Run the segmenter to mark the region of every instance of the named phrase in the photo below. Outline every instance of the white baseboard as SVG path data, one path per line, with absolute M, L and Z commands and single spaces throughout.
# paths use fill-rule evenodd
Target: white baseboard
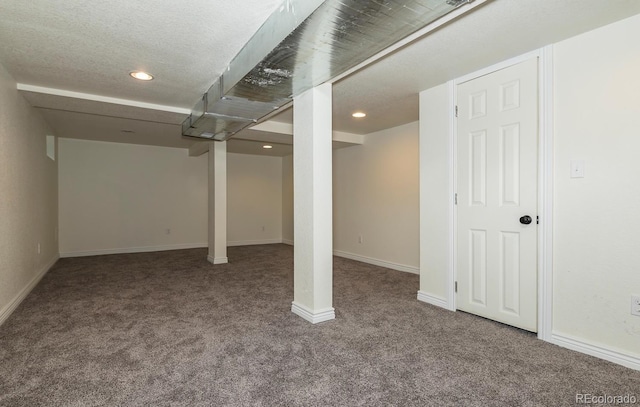
M 286 239 L 282 239 L 281 243 L 293 246 L 294 245 L 294 241 L 292 240 Z
M 220 264 L 227 264 L 228 262 L 228 257 L 215 257 L 208 255 L 207 258 L 207 260 L 211 263 L 215 265 Z
M 419 274 L 419 268 L 385 261 L 355 254 L 338 250 L 334 250 L 333 253 L 336 256 L 358 261 L 362 262 L 391 269 L 410 273 L 415 274 Z
M 569 349 L 590 355 L 602 359 L 636 370 L 640 370 L 640 358 L 609 349 L 596 345 L 587 343 L 582 340 L 565 335 L 556 333 L 552 333 L 551 338 L 548 342 Z
M 420 301 L 439 307 L 449 310 L 449 306 L 446 300 L 442 298 L 429 294 L 423 291 L 418 291 L 417 298 Z
M 227 244 L 228 247 L 235 246 L 262 245 L 265 244 L 277 244 L 282 243 L 282 239 L 264 239 L 260 240 L 254 240 L 232 241 L 228 241 Z
M 4 307 L 0 311 L 0 326 L 4 323 L 20 304 L 28 295 L 44 276 L 54 265 L 60 257 L 57 254 L 49 263 L 45 265 L 31 281 Z
M 293 313 L 314 324 L 331 320 L 335 319 L 335 308 L 330 308 L 313 312 L 304 306 L 299 304 L 293 301 L 291 310 Z
M 189 243 L 185 244 L 179 244 L 158 246 L 136 247 L 125 248 L 105 249 L 86 251 L 82 251 L 60 252 L 60 258 L 78 257 L 116 254 L 124 254 L 133 253 L 150 252 L 161 251 L 176 250 L 198 248 L 204 248 L 208 247 L 208 243 Z

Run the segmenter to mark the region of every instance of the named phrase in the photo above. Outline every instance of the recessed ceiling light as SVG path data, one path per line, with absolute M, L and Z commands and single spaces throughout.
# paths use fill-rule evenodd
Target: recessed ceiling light
M 132 77 L 139 80 L 148 81 L 149 81 L 155 78 L 151 74 L 141 71 L 134 71 L 129 73 Z
M 271 149 L 274 147 L 271 145 L 263 145 L 263 148 L 266 149 Z
M 355 112 L 351 115 L 355 118 L 361 118 L 366 117 L 366 113 L 362 112 Z

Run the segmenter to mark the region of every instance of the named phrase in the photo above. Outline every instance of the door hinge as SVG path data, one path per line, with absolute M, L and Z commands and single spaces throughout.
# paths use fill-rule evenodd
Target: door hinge
M 458 107 L 456 104 L 455 109 L 455 116 L 457 119 L 458 115 Z
M 458 283 L 456 280 L 454 284 L 454 290 L 456 294 L 458 291 Z
M 458 203 L 458 195 L 456 192 L 454 195 L 454 205 L 457 205 Z
M 539 224 L 539 216 L 536 216 L 536 224 Z

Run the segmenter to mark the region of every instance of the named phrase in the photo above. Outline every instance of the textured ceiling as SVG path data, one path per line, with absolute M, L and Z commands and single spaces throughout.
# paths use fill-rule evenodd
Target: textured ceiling
M 358 134 L 366 134 L 418 120 L 418 92 L 488 66 L 636 14 L 640 13 L 640 0 L 492 0 L 423 38 L 408 45 L 334 84 L 333 93 L 333 125 L 336 130 Z M 273 120 L 292 123 L 292 108 L 277 116 Z M 355 119 L 350 116 L 355 111 L 365 111 L 369 115 L 363 119 Z
M 15 0 L 0 0 L 0 61 L 19 83 L 100 96 L 88 100 L 31 92 L 22 92 L 34 106 L 39 106 L 58 136 L 181 147 L 185 147 L 195 142 L 180 136 L 179 123 L 182 118 L 178 108 L 190 109 L 282 0 L 193 0 L 187 3 L 163 0 L 92 2 L 81 0 L 33 0 L 26 2 Z M 367 134 L 418 119 L 418 95 L 420 91 L 481 68 L 618 20 L 640 13 L 640 0 L 490 0 L 470 13 L 336 83 L 334 87 L 334 130 L 359 134 Z M 128 76 L 128 71 L 145 69 L 157 77 L 151 82 L 138 82 Z M 132 106 L 100 102 L 100 97 L 111 97 L 135 101 Z M 136 107 L 137 102 L 152 103 L 176 108 L 165 111 Z M 368 112 L 367 118 L 356 120 L 350 116 L 355 109 Z M 274 119 L 291 123 L 290 109 Z
M 640 13 L 640 0 L 494 0 L 487 3 L 418 41 L 369 66 L 334 85 L 334 126 L 339 126 L 341 131 L 364 134 L 418 120 L 418 92 L 491 65 L 635 14 Z M 355 120 L 349 115 L 356 110 L 362 110 L 368 113 L 366 120 Z
M 9 71 L 17 82 L 48 87 L 181 107 L 191 108 L 265 20 L 280 5 L 282 0 L 192 0 L 185 2 L 170 0 L 121 0 L 99 1 L 77 0 L 0 0 L 0 61 Z M 156 79 L 150 82 L 138 82 L 127 75 L 132 70 L 143 70 L 154 74 Z

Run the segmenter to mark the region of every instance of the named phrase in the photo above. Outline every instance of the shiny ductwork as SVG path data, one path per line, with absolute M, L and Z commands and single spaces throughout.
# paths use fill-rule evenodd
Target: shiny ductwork
M 458 7 L 473 0 L 287 0 L 274 12 L 232 61 L 226 70 L 216 81 L 193 109 L 191 115 L 182 123 L 182 134 L 186 136 L 223 141 L 292 101 L 294 97 L 343 73 Z

